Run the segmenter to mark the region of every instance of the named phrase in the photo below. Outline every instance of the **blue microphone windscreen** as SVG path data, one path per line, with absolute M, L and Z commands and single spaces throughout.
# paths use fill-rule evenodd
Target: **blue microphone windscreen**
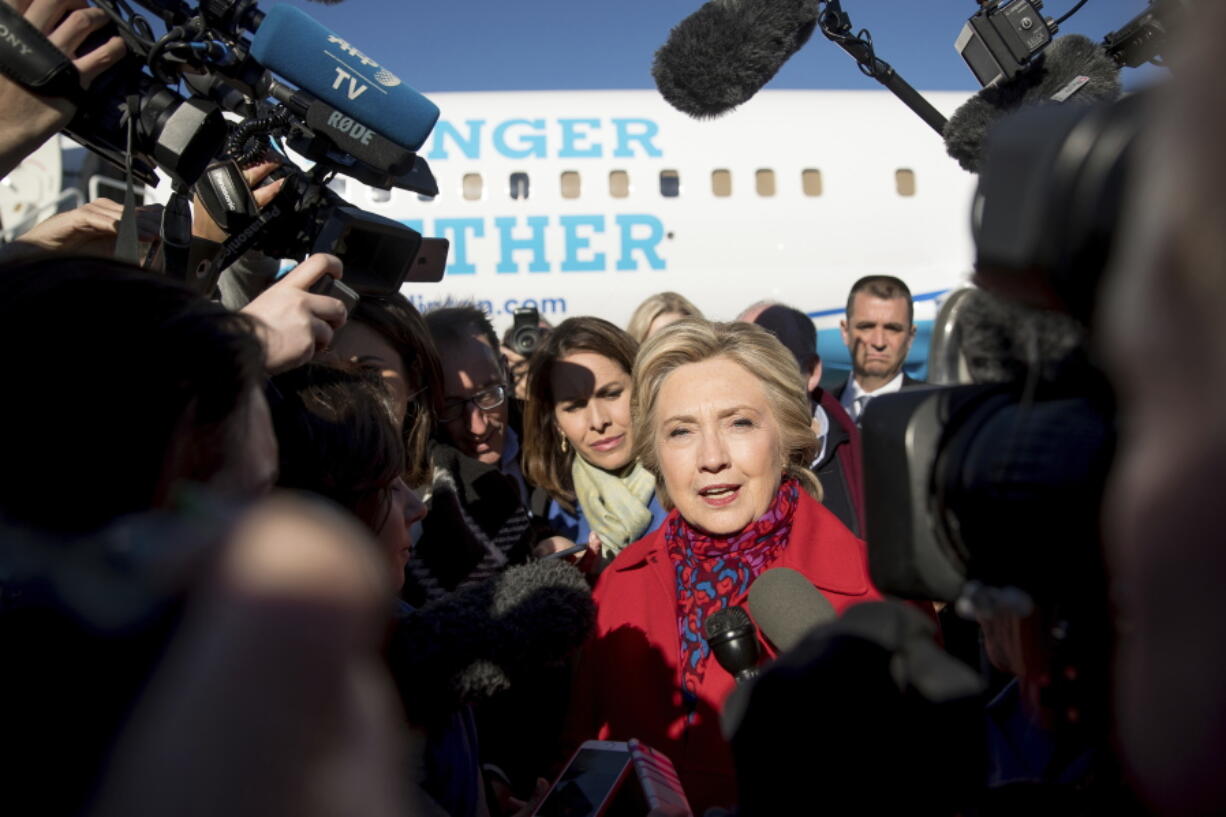
M 395 75 L 297 8 L 279 3 L 270 8 L 253 38 L 251 53 L 254 59 L 265 67 L 404 148 L 417 151 L 429 135 L 439 116 L 439 108 L 425 97 L 405 84 Z

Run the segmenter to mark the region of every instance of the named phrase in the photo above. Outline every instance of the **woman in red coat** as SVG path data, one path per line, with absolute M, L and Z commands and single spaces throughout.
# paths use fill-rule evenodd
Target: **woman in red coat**
M 602 575 L 596 587 L 597 634 L 582 656 L 573 713 L 578 736 L 610 740 L 636 738 L 671 757 L 696 815 L 710 807 L 736 804 L 735 779 L 729 748 L 719 732 L 719 713 L 735 681 L 713 658 L 703 636 L 705 619 L 723 607 L 745 604 L 750 584 L 765 569 L 783 566 L 801 571 L 840 611 L 851 604 L 880 598 L 869 580 L 864 545 L 819 503 L 820 487 L 807 467 L 816 447 L 803 386 L 791 355 L 768 331 L 747 323 L 717 324 L 689 318 L 666 328 L 643 345 L 634 368 L 634 420 L 637 459 L 657 476 L 660 497 L 672 511 L 659 529 L 625 549 Z

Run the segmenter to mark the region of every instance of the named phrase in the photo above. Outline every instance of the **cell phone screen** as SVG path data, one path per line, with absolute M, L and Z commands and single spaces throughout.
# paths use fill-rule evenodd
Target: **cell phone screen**
M 625 751 L 583 748 L 579 750 L 535 813 L 539 817 L 595 817 L 604 811 L 611 794 L 628 770 L 631 762 L 630 754 Z

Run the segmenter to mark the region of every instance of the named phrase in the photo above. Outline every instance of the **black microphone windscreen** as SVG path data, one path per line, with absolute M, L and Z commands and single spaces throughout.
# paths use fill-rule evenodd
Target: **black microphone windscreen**
M 988 131 L 1002 116 L 1027 106 L 1063 102 L 1087 104 L 1117 99 L 1121 95 L 1120 68 L 1106 53 L 1100 45 L 1081 35 L 1068 35 L 1056 39 L 1030 67 L 1010 80 L 983 89 L 961 106 L 949 119 L 944 134 L 947 151 L 966 170 L 977 173 L 982 163 Z
M 558 560 L 546 560 L 509 568 L 491 579 L 461 589 L 406 616 L 393 634 L 390 651 L 393 671 L 412 712 L 449 711 L 460 703 L 478 703 L 512 687 L 517 677 L 531 676 L 543 668 L 561 662 L 581 646 L 594 627 L 595 614 L 589 586 L 577 568 Z
M 793 569 L 780 567 L 764 571 L 751 585 L 749 593 L 749 608 L 761 631 L 780 653 L 793 649 L 813 628 L 836 618 L 836 613 L 830 602 L 804 575 Z
M 706 638 L 711 639 L 725 633 L 749 627 L 753 628 L 753 623 L 749 615 L 740 606 L 730 606 L 714 613 L 706 619 L 704 626 Z
M 699 119 L 716 117 L 744 103 L 773 78 L 785 61 L 806 42 L 814 30 L 818 14 L 818 0 L 711 0 L 672 29 L 666 43 L 656 53 L 652 70 L 658 89 L 667 102 L 679 111 Z

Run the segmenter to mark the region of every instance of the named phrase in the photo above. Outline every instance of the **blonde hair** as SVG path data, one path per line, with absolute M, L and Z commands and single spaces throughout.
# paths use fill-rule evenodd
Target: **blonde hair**
M 657 478 L 657 495 L 667 509 L 673 507 L 663 482 L 656 445 L 655 420 L 657 399 L 664 382 L 674 371 L 684 365 L 720 358 L 736 363 L 760 380 L 780 435 L 780 447 L 785 458 L 780 467 L 784 476 L 795 478 L 810 495 L 821 502 L 822 492 L 820 484 L 809 466 L 817 454 L 818 442 L 812 428 L 808 394 L 793 356 L 769 331 L 750 323 L 715 323 L 696 318 L 687 318 L 669 325 L 643 344 L 636 359 L 633 372 L 632 420 L 634 428 L 634 456 Z
M 648 331 L 655 320 L 662 315 L 668 313 L 676 313 L 684 317 L 704 318 L 702 312 L 691 302 L 680 294 L 669 291 L 651 295 L 636 308 L 627 326 L 627 332 L 639 345 L 646 340 Z

